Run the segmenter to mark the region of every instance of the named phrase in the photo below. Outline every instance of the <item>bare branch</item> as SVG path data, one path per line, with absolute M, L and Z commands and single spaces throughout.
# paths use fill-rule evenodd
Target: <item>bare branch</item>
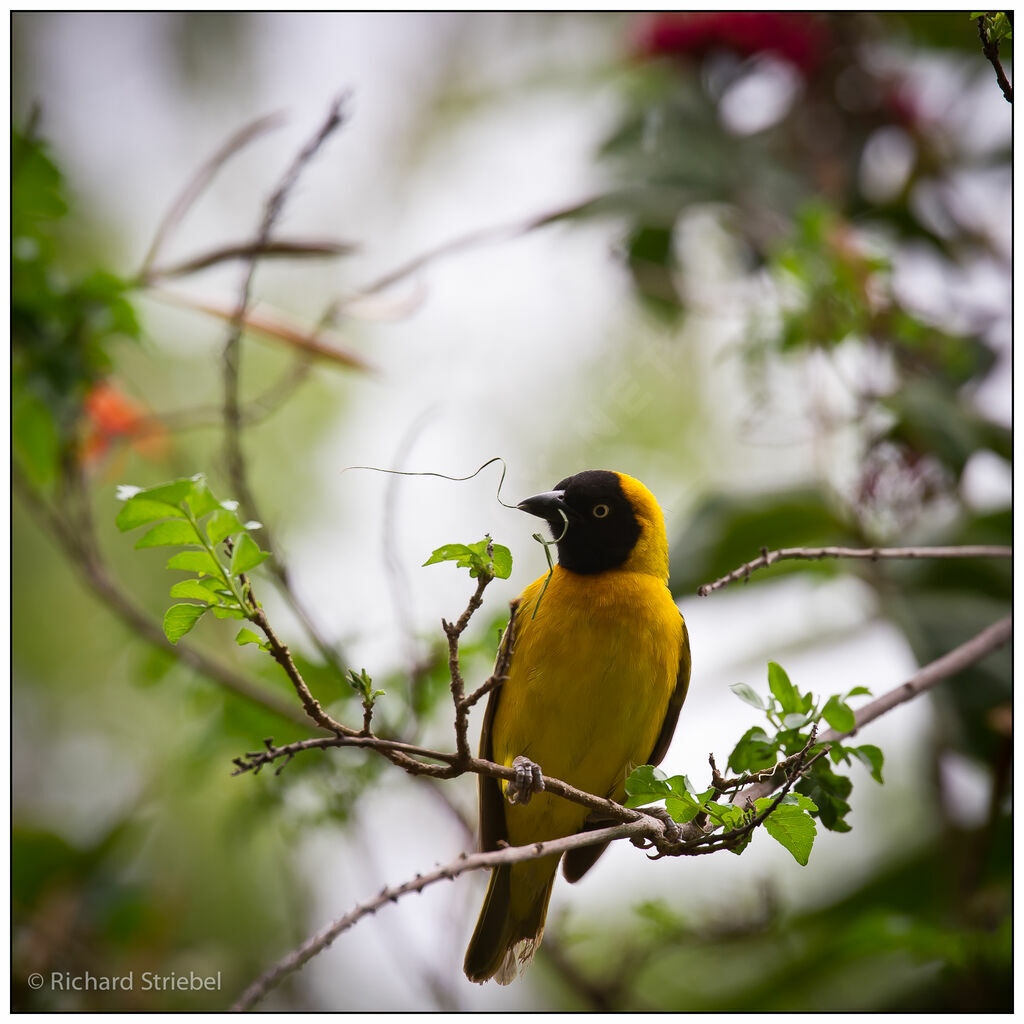
M 698 587 L 697 594 L 703 597 L 740 579 L 748 580 L 752 572 L 783 560 L 818 560 L 826 558 L 849 558 L 876 561 L 884 559 L 942 559 L 992 557 L 1005 558 L 1012 557 L 1012 547 L 993 545 L 965 545 L 955 546 L 881 548 L 861 549 L 835 546 L 815 548 L 804 547 L 781 549 L 770 551 L 763 549 L 760 557 L 742 565 L 726 575 L 712 582 Z
M 297 970 L 363 918 L 410 893 L 420 892 L 428 886 L 443 880 L 451 880 L 469 871 L 486 869 L 565 852 L 569 850 L 624 838 L 644 838 L 659 834 L 661 824 L 650 818 L 523 847 L 511 847 L 487 853 L 461 854 L 458 859 L 400 885 L 383 889 L 373 899 L 361 904 L 317 933 L 267 971 L 248 987 L 231 1008 L 236 1012 L 249 1010 L 286 976 Z
M 265 242 L 261 247 L 251 243 L 224 246 L 177 264 L 163 268 L 150 268 L 141 283 L 150 285 L 159 280 L 189 275 L 223 262 L 239 259 L 255 260 L 275 257 L 294 258 L 320 258 L 346 255 L 356 250 L 357 246 L 350 243 L 327 241 L 294 241 L 278 240 Z
M 148 277 L 150 269 L 166 239 L 183 218 L 223 165 L 236 153 L 257 136 L 281 123 L 281 114 L 262 116 L 243 128 L 233 136 L 207 161 L 174 202 L 161 222 L 143 262 L 138 278 L 144 280 Z
M 1007 616 L 951 651 L 920 669 L 910 680 L 884 694 L 856 712 L 854 729 L 847 733 L 830 730 L 819 737 L 818 744 L 827 744 L 855 734 L 860 728 L 901 704 L 910 700 L 984 657 L 1007 642 L 1012 634 L 1012 616 Z M 733 801 L 749 804 L 775 790 L 781 782 L 774 775 L 767 780 L 757 782 L 736 794 Z

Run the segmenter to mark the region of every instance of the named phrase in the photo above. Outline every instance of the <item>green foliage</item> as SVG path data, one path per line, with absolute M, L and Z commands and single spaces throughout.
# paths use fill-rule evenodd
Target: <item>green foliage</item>
M 380 689 L 374 689 L 372 679 L 363 668 L 358 674 L 350 668 L 347 675 L 349 684 L 361 698 L 365 707 L 372 707 L 377 697 L 385 695 L 385 691 Z
M 76 276 L 60 263 L 59 226 L 68 211 L 63 177 L 41 140 L 14 128 L 11 155 L 11 299 L 12 445 L 18 465 L 33 485 L 46 486 L 54 481 L 61 458 L 72 456 L 77 443 L 84 401 L 90 387 L 111 372 L 111 348 L 120 338 L 138 340 L 140 328 L 128 296 L 135 284 L 99 268 Z
M 1013 40 L 1012 23 L 1005 12 L 998 12 L 971 12 L 969 16 L 972 20 L 983 19 L 983 26 L 990 41 L 997 43 L 1004 39 Z
M 202 473 L 143 490 L 123 485 L 117 491 L 124 504 L 114 521 L 122 532 L 155 523 L 135 544 L 136 549 L 163 546 L 182 548 L 169 558 L 167 568 L 193 573 L 195 578 L 179 581 L 172 586 L 170 595 L 201 603 L 178 603 L 168 608 L 163 621 L 164 632 L 170 642 L 175 644 L 190 632 L 208 610 L 219 618 L 247 618 L 255 621 L 258 607 L 244 587 L 244 574 L 259 565 L 269 556 L 252 538 L 249 531 L 261 527 L 258 522 L 240 523 L 235 514 L 236 502 L 219 502 L 211 492 Z M 251 630 L 243 629 L 235 639 L 239 644 L 256 643 L 266 650 L 266 646 Z M 230 552 L 226 560 L 218 551 L 218 543 L 228 547 Z
M 434 550 L 428 560 L 423 563 L 424 566 L 445 561 L 456 561 L 457 567 L 470 569 L 470 576 L 474 578 L 485 576 L 493 578 L 506 579 L 511 575 L 512 559 L 510 550 L 505 546 L 493 543 L 488 534 L 482 541 L 468 545 L 456 543 L 448 544 Z

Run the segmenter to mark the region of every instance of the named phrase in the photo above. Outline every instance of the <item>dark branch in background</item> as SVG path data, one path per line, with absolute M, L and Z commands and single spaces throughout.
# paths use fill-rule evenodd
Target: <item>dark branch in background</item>
M 710 583 L 700 586 L 697 591 L 698 596 L 705 596 L 740 579 L 748 579 L 753 572 L 783 560 L 818 560 L 826 558 L 850 558 L 874 561 L 885 559 L 933 559 L 991 557 L 1012 558 L 1012 548 L 1008 546 L 986 545 L 964 545 L 966 546 L 881 548 L 860 549 L 834 546 L 817 548 L 800 547 L 769 551 L 763 547 L 761 556 L 741 566 L 724 576 Z
M 359 248 L 353 244 L 329 241 L 294 241 L 278 240 L 259 245 L 250 243 L 224 246 L 172 266 L 158 269 L 149 269 L 141 283 L 150 286 L 161 280 L 189 275 L 227 261 L 243 259 L 253 260 L 280 257 L 289 259 L 302 258 L 319 258 L 348 255 Z
M 999 86 L 1007 102 L 1013 104 L 1013 94 L 1012 87 L 1005 75 L 999 56 L 999 42 L 990 38 L 986 24 L 986 14 L 977 18 L 977 23 L 979 35 L 985 56 L 993 66 Z
M 282 119 L 280 113 L 261 117 L 244 127 L 227 141 L 198 172 L 171 206 L 158 228 L 137 277 L 143 281 L 149 278 L 152 265 L 171 232 L 175 229 L 223 165 L 236 153 L 256 137 L 281 123 Z
M 239 297 L 224 348 L 224 401 L 225 459 L 229 476 L 238 499 L 249 514 L 261 520 L 248 478 L 241 440 L 242 414 L 239 396 L 240 349 L 257 261 L 257 254 L 269 244 L 271 233 L 287 199 L 303 170 L 316 155 L 331 134 L 344 123 L 343 106 L 347 97 L 340 96 L 332 102 L 326 119 L 317 133 L 296 157 L 266 204 L 260 226 L 249 253 Z M 275 556 L 271 561 L 271 568 L 281 585 L 282 594 L 301 621 L 325 660 L 341 674 L 341 666 L 336 652 L 321 636 L 311 618 L 294 594 L 286 567 Z M 269 530 L 264 526 L 265 545 L 272 551 L 277 551 Z

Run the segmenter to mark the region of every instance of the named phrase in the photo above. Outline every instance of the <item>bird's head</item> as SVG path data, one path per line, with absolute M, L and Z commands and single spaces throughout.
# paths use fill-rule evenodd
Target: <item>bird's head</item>
M 577 573 L 592 574 L 618 569 L 651 574 L 668 581 L 668 548 L 662 512 L 655 498 L 641 482 L 625 474 L 603 470 L 588 470 L 563 479 L 550 491 L 531 496 L 519 503 L 518 508 L 546 520 L 557 540 L 559 566 Z

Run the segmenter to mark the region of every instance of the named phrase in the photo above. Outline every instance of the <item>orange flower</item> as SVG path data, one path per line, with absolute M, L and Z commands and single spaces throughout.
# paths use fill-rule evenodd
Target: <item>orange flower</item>
M 84 401 L 86 428 L 81 450 L 82 461 L 88 465 L 96 465 L 116 442 L 127 441 L 133 449 L 145 457 L 155 459 L 161 457 L 167 450 L 167 432 L 161 423 L 155 419 L 137 402 L 125 394 L 109 381 L 103 380 L 92 386 Z

